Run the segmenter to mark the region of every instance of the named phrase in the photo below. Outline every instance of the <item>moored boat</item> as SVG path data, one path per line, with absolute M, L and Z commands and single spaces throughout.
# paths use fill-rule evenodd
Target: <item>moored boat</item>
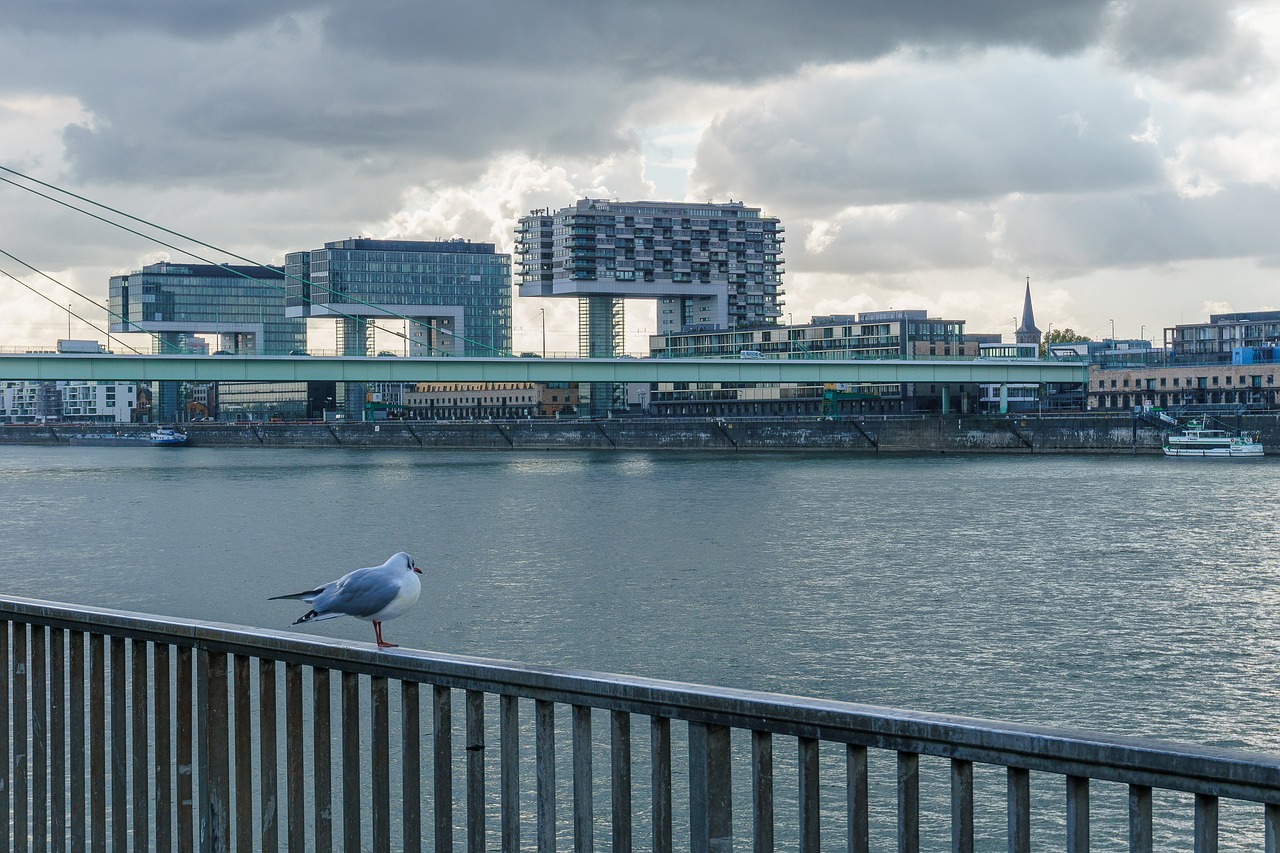
M 171 428 L 160 427 L 150 433 L 148 439 L 151 446 L 158 447 L 177 447 L 184 446 L 187 442 L 188 438 L 184 433 L 180 433 Z
M 72 435 L 68 443 L 73 446 L 110 447 L 147 447 L 149 443 L 148 436 L 138 433 L 89 433 Z
M 1256 458 L 1264 455 L 1264 449 L 1257 434 L 1243 434 L 1221 429 L 1209 428 L 1201 421 L 1191 421 L 1181 432 L 1167 436 L 1163 449 L 1166 456 L 1190 456 L 1224 458 Z

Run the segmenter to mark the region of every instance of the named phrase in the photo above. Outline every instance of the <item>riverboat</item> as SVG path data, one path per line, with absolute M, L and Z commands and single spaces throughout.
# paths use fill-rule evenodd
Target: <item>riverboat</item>
M 89 434 L 79 434 L 71 436 L 68 443 L 73 446 L 112 447 L 149 447 L 148 437 L 142 434 L 118 433 L 91 433 Z
M 1168 436 L 1163 447 L 1166 456 L 1188 456 L 1222 458 L 1256 458 L 1264 455 L 1264 448 L 1256 434 L 1241 434 L 1222 429 L 1208 428 L 1202 421 L 1189 422 L 1181 432 Z
M 188 439 L 186 435 L 171 428 L 160 427 L 149 434 L 148 439 L 151 446 L 156 447 L 179 447 L 183 446 L 187 443 Z

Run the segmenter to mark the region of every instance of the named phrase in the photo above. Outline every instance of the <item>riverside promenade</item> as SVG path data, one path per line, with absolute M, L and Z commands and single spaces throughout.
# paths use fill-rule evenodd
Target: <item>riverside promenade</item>
M 751 451 L 824 450 L 863 453 L 1087 453 L 1159 454 L 1165 429 L 1127 413 L 1097 413 L 1040 415 L 928 415 L 821 418 L 654 418 L 641 416 L 590 420 L 529 419 L 504 421 L 252 422 L 198 422 L 180 425 L 192 447 L 298 447 L 523 450 L 683 450 Z M 0 425 L 0 444 L 68 445 L 78 433 L 102 432 L 101 426 L 52 423 L 35 425 Z M 1280 447 L 1280 417 L 1273 414 L 1242 416 L 1242 428 L 1260 433 L 1263 445 Z M 109 427 L 123 434 L 146 436 L 151 425 L 119 425 Z
M 943 813 L 952 851 L 975 851 L 975 813 L 1003 813 L 1001 848 L 1024 853 L 1048 824 L 1071 853 L 1090 850 L 1092 791 L 1124 790 L 1128 800 L 1123 832 L 1131 851 L 1151 851 L 1164 823 L 1153 821 L 1153 795 L 1189 794 L 1176 845 L 1203 853 L 1219 850 L 1220 800 L 1242 801 L 1229 812 L 1261 850 L 1274 851 L 1280 836 L 1280 756 L 706 686 L 302 637 L 298 634 L 0 597 L 0 711 L 8 737 L 0 741 L 0 850 L 367 850 L 593 850 L 713 853 L 783 849 L 814 853 L 835 833 L 841 848 L 858 853 L 889 847 L 916 853 Z M 940 767 L 949 779 L 942 797 L 921 779 Z M 885 813 L 892 822 L 891 844 L 872 844 Z M 1004 777 L 998 793 L 974 780 L 994 770 Z M 875 784 L 873 769 L 891 767 L 889 785 Z

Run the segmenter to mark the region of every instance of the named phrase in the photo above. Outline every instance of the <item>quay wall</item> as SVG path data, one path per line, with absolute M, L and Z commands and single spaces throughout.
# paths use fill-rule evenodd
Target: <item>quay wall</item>
M 833 451 L 863 453 L 1159 453 L 1165 430 L 1125 413 L 1090 413 L 1069 415 L 985 416 L 963 415 L 826 419 L 666 419 L 639 417 L 598 420 L 534 420 L 491 422 L 347 422 L 193 423 L 181 425 L 193 447 L 336 447 L 359 448 L 524 450 L 604 450 Z M 75 434 L 107 432 L 102 425 L 47 424 L 43 425 L 0 425 L 0 445 L 67 445 Z M 1238 425 L 1244 430 L 1260 433 L 1264 445 L 1280 447 L 1280 414 L 1242 416 Z M 121 425 L 110 428 L 122 434 L 147 434 L 151 426 Z

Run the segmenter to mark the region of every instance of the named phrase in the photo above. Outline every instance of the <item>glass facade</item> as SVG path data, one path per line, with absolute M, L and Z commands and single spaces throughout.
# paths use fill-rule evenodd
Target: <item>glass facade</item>
M 165 262 L 144 266 L 141 271 L 111 277 L 109 287 L 112 333 L 143 332 L 152 334 L 152 353 L 162 354 L 194 351 L 188 339 L 197 335 L 215 335 L 217 349 L 246 354 L 279 355 L 306 348 L 305 320 L 285 317 L 284 271 L 278 267 L 218 265 L 181 265 Z
M 355 238 L 327 243 L 322 249 L 287 254 L 285 269 L 288 291 L 287 314 L 294 317 L 332 317 L 340 322 L 339 339 L 344 355 L 372 355 L 373 336 L 367 333 L 367 322 L 387 317 L 410 318 L 410 355 L 452 355 L 474 357 L 510 355 L 511 348 L 511 256 L 496 252 L 493 243 L 474 243 L 459 239 L 435 242 Z
M 257 355 L 283 355 L 306 350 L 306 320 L 285 316 L 285 272 L 279 267 L 223 265 L 190 265 L 162 262 L 110 279 L 109 288 L 112 333 L 150 333 L 152 354 L 207 353 L 209 348 L 195 339 L 201 337 L 218 353 Z M 167 381 L 154 383 L 152 417 L 158 422 L 186 420 L 190 415 L 191 393 L 187 384 Z M 302 383 L 281 384 L 271 391 L 280 407 L 305 410 L 307 395 Z M 226 382 L 216 397 L 222 404 L 237 406 L 235 390 Z

